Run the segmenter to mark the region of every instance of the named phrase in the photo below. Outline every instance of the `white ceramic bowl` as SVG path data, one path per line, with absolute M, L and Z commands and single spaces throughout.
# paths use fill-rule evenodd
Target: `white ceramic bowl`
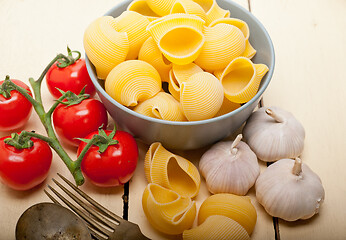
M 215 118 L 200 121 L 182 122 L 176 122 L 156 119 L 139 114 L 118 103 L 105 92 L 103 81 L 97 79 L 95 68 L 86 56 L 86 62 L 89 74 L 96 88 L 98 95 L 117 125 L 119 127 L 131 133 L 136 137 L 149 144 L 157 141 L 162 143 L 166 148 L 173 149 L 183 149 L 183 150 L 200 148 L 218 141 L 228 136 L 237 130 L 247 119 L 253 111 L 261 98 L 272 77 L 274 68 L 275 60 L 273 44 L 267 32 L 261 23 L 248 11 L 239 5 L 229 0 L 218 0 L 219 7 L 230 10 L 232 17 L 241 19 L 248 24 L 250 31 L 250 36 L 249 40 L 257 52 L 255 56 L 252 60 L 255 63 L 265 63 L 269 68 L 269 70 L 262 80 L 258 92 L 251 100 L 232 112 Z M 125 0 L 110 10 L 104 15 L 118 16 L 125 10 L 131 1 Z

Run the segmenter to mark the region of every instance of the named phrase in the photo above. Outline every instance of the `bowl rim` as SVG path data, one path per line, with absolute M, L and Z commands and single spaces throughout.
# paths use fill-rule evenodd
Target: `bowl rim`
M 160 119 L 153 118 L 136 112 L 119 103 L 109 95 L 101 85 L 98 80 L 97 76 L 91 66 L 93 65 L 85 52 L 85 59 L 88 72 L 93 83 L 99 92 L 109 101 L 117 107 L 122 110 L 129 114 L 141 119 L 148 121 L 166 125 L 185 126 L 191 126 L 195 125 L 208 124 L 214 122 L 220 121 L 224 119 L 228 118 L 242 111 L 259 99 L 262 95 L 268 86 L 272 78 L 275 66 L 275 56 L 274 47 L 271 39 L 269 34 L 261 22 L 250 12 L 242 6 L 235 2 L 230 0 L 222 0 L 236 6 L 243 13 L 249 15 L 256 23 L 264 34 L 266 40 L 269 44 L 270 54 L 272 57 L 270 64 L 268 64 L 272 66 L 267 73 L 264 81 L 254 97 L 250 100 L 231 112 L 225 114 L 220 116 L 214 117 L 209 119 L 193 121 L 172 121 Z M 104 16 L 109 16 L 117 9 L 124 6 L 129 4 L 133 0 L 124 0 L 116 5 L 104 14 Z

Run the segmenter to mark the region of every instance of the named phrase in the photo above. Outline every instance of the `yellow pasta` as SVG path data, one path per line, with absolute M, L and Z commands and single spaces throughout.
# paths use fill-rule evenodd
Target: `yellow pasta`
M 216 194 L 209 197 L 201 204 L 198 215 L 198 225 L 202 224 L 209 216 L 216 215 L 222 215 L 234 220 L 240 224 L 246 230 L 249 235 L 252 233 L 257 221 L 257 215 L 256 210 L 252 204 L 250 197 L 246 196 L 240 196 L 232 194 L 224 193 L 219 193 L 221 194 Z
M 200 5 L 196 3 L 191 0 L 176 0 L 170 12 L 171 14 L 176 13 L 183 13 L 192 14 L 197 16 L 201 18 L 205 21 L 206 21 L 206 14 L 204 10 Z
M 231 112 L 237 109 L 242 106 L 238 103 L 236 103 L 229 101 L 225 96 L 222 104 L 222 105 L 220 109 L 216 114 L 214 117 L 222 116 L 223 115 Z
M 169 80 L 169 72 L 172 67 L 172 63 L 167 60 L 163 55 L 156 44 L 152 37 L 149 37 L 143 44 L 140 50 L 138 55 L 138 59 L 141 60 L 145 61 L 152 65 L 159 73 L 163 82 L 168 82 Z
M 129 42 L 128 38 L 127 33 L 122 32 L 118 32 L 115 27 L 115 19 L 110 16 L 104 16 L 97 19 L 90 24 L 85 31 L 83 39 L 84 48 L 86 53 L 88 57 L 95 67 L 97 75 L 99 79 L 105 79 L 110 71 L 117 65 L 125 60 L 129 50 Z
M 138 57 L 138 53 L 142 45 L 145 41 L 150 35 L 146 30 L 147 25 L 151 22 L 147 18 L 140 14 L 136 12 L 132 11 L 124 11 L 120 16 L 116 18 L 115 27 L 119 32 L 126 32 L 128 36 L 130 46 L 128 54 L 126 59 L 135 59 Z
M 181 13 L 177 13 L 168 15 L 153 21 L 148 25 L 147 29 L 157 44 L 160 50 L 168 60 L 176 64 L 183 65 L 193 62 L 199 54 L 205 40 L 203 33 L 202 34 L 204 21 L 199 17 L 193 15 Z
M 224 94 L 222 86 L 220 82 L 216 77 L 211 74 L 207 72 L 199 72 L 191 76 L 187 81 L 182 83 L 180 89 L 180 101 L 182 105 L 183 111 L 187 119 L 191 121 L 203 120 L 211 118 L 218 112 L 223 102 Z
M 195 63 L 205 70 L 208 71 L 214 71 L 220 69 L 224 69 L 228 65 L 230 61 L 237 57 L 241 56 L 245 49 L 245 40 L 243 35 L 241 31 L 236 27 L 228 24 L 221 23 L 211 27 L 205 27 L 204 32 L 205 38 L 205 42 L 199 55 L 195 61 Z
M 233 220 L 227 217 L 220 215 L 212 215 L 207 218 L 202 224 L 197 227 L 193 228 L 189 230 L 185 230 L 183 233 L 183 239 L 186 240 L 202 240 L 200 239 L 207 240 L 250 240 L 250 236 L 246 231 L 240 224 Z
M 161 81 L 160 76 L 156 69 L 148 63 L 140 60 L 128 60 L 121 63 L 114 68 L 109 74 L 106 79 L 105 84 L 105 89 L 107 93 L 119 103 L 125 106 L 136 106 L 140 102 L 150 98 L 157 94 L 161 89 Z
M 139 13 L 147 17 L 149 21 L 152 21 L 156 19 L 160 16 L 155 13 L 149 6 L 146 0 L 133 0 L 129 5 L 127 9 L 129 11 L 134 11 Z
M 245 50 L 244 51 L 241 56 L 251 59 L 253 58 L 257 51 L 255 50 L 249 41 L 250 40 L 246 40 Z
M 143 102 L 138 104 L 133 110 L 138 113 L 151 117 L 171 121 L 186 121 L 186 118 L 183 113 L 180 103 L 171 95 L 164 92 L 160 92 L 152 98 L 148 99 Z
M 234 18 L 221 18 L 214 20 L 209 26 L 209 27 L 213 27 L 220 23 L 229 24 L 234 26 L 240 29 L 244 36 L 245 40 L 248 40 L 250 35 L 249 27 L 248 26 L 246 22 L 240 19 Z
M 162 16 L 168 15 L 175 2 L 175 0 L 163 0 L 165 1 L 159 0 L 146 0 L 149 6 L 157 15 Z
M 143 193 L 142 200 L 142 206 L 145 214 L 150 224 L 159 231 L 167 234 L 176 235 L 181 234 L 183 231 L 192 227 L 194 220 L 196 216 L 196 203 L 189 198 L 184 198 L 174 191 L 171 190 L 154 183 L 149 183 L 145 189 Z
M 228 66 L 222 71 L 217 71 L 214 73 L 220 80 L 222 84 L 224 89 L 225 95 L 230 101 L 238 103 L 244 103 L 248 101 L 255 96 L 258 90 L 261 80 L 268 70 L 268 67 L 264 64 L 253 64 L 252 61 L 247 58 L 243 57 L 239 57 L 230 62 Z
M 225 18 L 230 16 L 230 12 L 227 10 L 223 9 L 220 7 L 218 5 L 216 1 L 217 0 L 192 0 L 197 3 L 205 10 L 207 17 L 206 25 L 208 26 L 210 23 L 217 19 L 221 18 Z
M 191 162 L 184 158 L 180 156 L 174 154 L 168 151 L 163 147 L 161 143 L 157 142 L 151 144 L 147 152 L 145 157 L 144 164 L 145 175 L 149 183 L 155 183 L 172 190 L 175 191 L 184 197 L 188 197 L 192 198 L 198 194 L 200 186 L 200 176 L 198 170 Z

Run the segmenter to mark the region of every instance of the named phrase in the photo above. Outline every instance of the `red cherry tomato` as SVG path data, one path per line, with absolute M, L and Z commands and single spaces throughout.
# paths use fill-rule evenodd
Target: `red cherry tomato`
M 52 95 L 56 98 L 58 98 L 62 95 L 57 88 L 61 89 L 65 92 L 70 91 L 76 94 L 80 93 L 84 86 L 86 86 L 85 93 L 89 94 L 91 98 L 94 96 L 96 91 L 94 86 L 88 74 L 85 61 L 84 59 L 79 59 L 73 64 L 63 68 L 59 68 L 56 64 L 53 64 L 47 73 L 46 78 L 47 85 L 48 89 Z
M 138 147 L 136 142 L 132 135 L 123 131 L 117 131 L 112 139 L 119 140 L 118 144 L 108 146 L 108 148 L 102 153 L 99 152 L 99 147 L 94 145 L 88 150 L 81 163 L 81 169 L 86 179 L 93 183 L 94 185 L 102 187 L 112 187 L 122 185 L 129 181 L 133 175 L 137 165 L 138 157 Z M 81 142 L 78 148 L 77 154 L 79 155 L 86 145 L 88 143 Z M 99 132 L 95 131 L 87 136 L 86 139 L 90 139 Z M 105 130 L 106 134 L 108 135 L 113 131 Z
M 5 98 L 1 93 L 0 96 L 0 131 L 11 131 L 23 127 L 27 122 L 30 117 L 32 110 L 32 105 L 22 94 L 15 90 L 11 90 L 10 93 L 11 96 L 9 98 Z M 19 80 L 12 80 L 15 84 L 27 90 L 30 95 L 32 96 L 30 89 L 26 84 Z M 0 81 L 0 86 L 2 85 L 4 81 Z
M 21 149 L 16 149 L 15 147 L 5 143 L 4 140 L 10 136 L 0 138 L 0 177 L 3 183 L 9 187 L 16 190 L 27 190 L 32 188 L 43 182 L 46 178 L 48 174 L 51 165 L 52 159 L 52 151 L 47 143 L 39 139 L 35 138 L 30 138 L 33 143 L 33 147 Z
M 63 104 L 59 104 L 57 108 L 53 111 L 53 121 L 56 132 L 59 137 L 65 142 L 73 146 L 79 146 L 80 140 L 74 138 L 83 138 L 93 131 L 96 131 L 102 124 L 104 129 L 106 128 L 108 123 L 108 119 L 107 112 L 103 104 L 99 101 L 95 99 L 85 99 L 78 104 L 67 106 Z

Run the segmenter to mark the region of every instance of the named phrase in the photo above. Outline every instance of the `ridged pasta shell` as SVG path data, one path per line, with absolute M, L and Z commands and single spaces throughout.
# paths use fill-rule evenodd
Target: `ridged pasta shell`
M 240 30 L 236 27 L 232 25 L 228 24 L 221 23 L 211 27 L 205 27 L 204 30 L 205 39 L 205 43 L 202 48 L 200 53 L 195 62 L 198 65 L 203 69 L 207 71 L 214 71 L 219 69 L 223 69 L 234 59 L 240 56 L 244 52 L 245 48 L 245 41 L 244 36 Z
M 221 83 L 216 77 L 211 74 L 207 72 L 198 72 L 193 75 L 185 82 L 181 83 L 180 97 L 180 101 L 182 105 L 183 111 L 186 117 L 190 121 L 195 121 L 208 119 L 214 117 L 221 107 L 223 101 L 224 95 L 223 89 Z
M 230 101 L 225 97 L 224 98 L 224 99 L 220 109 L 216 114 L 214 117 L 222 116 L 223 115 L 231 112 L 239 108 L 240 106 L 241 108 L 241 104 L 232 102 Z
M 195 201 L 192 201 L 191 198 L 184 198 L 174 191 L 171 190 L 154 183 L 149 183 L 145 189 L 142 198 L 142 206 L 145 214 L 150 224 L 159 231 L 168 234 L 176 235 L 182 233 L 183 231 L 192 227 L 194 220 L 196 216 L 196 206 Z
M 148 63 L 140 60 L 128 60 L 121 63 L 114 68 L 109 74 L 106 79 L 105 84 L 105 89 L 108 94 L 114 99 L 118 102 L 127 107 L 132 106 L 136 106 L 138 103 L 150 98 L 157 94 L 161 89 L 161 81 L 160 76 L 156 69 Z
M 138 104 L 133 110 L 141 114 L 151 117 L 171 121 L 185 121 L 187 120 L 183 113 L 180 103 L 171 95 L 164 92 L 160 92 L 152 98 Z
M 246 40 L 245 50 L 244 51 L 241 56 L 251 59 L 253 58 L 257 51 L 255 50 L 249 41 L 250 40 Z
M 238 57 L 229 63 L 227 67 L 222 71 L 217 71 L 214 73 L 220 80 L 222 84 L 224 89 L 225 95 L 230 101 L 238 103 L 244 103 L 248 101 L 254 97 L 258 90 L 261 80 L 266 73 L 270 69 L 264 64 L 253 64 L 252 61 L 247 58 L 243 57 Z
M 179 65 L 173 64 L 171 71 L 169 73 L 169 84 L 168 89 L 172 96 L 179 101 L 180 101 L 180 86 L 182 82 L 187 81 L 189 77 L 198 72 L 203 72 L 203 70 L 197 65 L 193 63 L 189 63 L 191 64 L 183 65 Z
M 197 227 L 193 228 L 189 230 L 185 230 L 183 233 L 183 239 L 186 240 L 245 240 L 250 240 L 250 237 L 246 230 L 238 223 L 232 219 L 221 215 L 212 215 L 207 218 L 202 224 Z
M 164 16 L 169 14 L 171 9 L 173 6 L 175 2 L 175 0 L 163 0 L 165 1 L 159 0 L 146 0 L 149 6 L 154 12 L 160 16 Z
M 138 59 L 147 62 L 153 66 L 159 73 L 163 82 L 169 82 L 169 72 L 172 67 L 172 63 L 169 62 L 163 55 L 155 42 L 152 37 L 149 37 L 143 44 L 140 50 L 138 55 Z
M 250 197 L 246 196 L 240 196 L 232 194 L 224 193 L 216 194 L 210 196 L 201 204 L 198 215 L 198 225 L 202 224 L 209 216 L 216 215 L 222 215 L 234 220 L 244 227 L 248 234 L 251 235 L 256 224 L 257 219 L 257 215 L 256 210 L 252 204 Z
M 115 27 L 115 19 L 110 16 L 102 16 L 94 21 L 89 25 L 85 31 L 83 39 L 84 48 L 86 53 L 88 57 L 95 67 L 97 75 L 99 79 L 105 79 L 110 71 L 117 65 L 125 60 L 129 50 L 129 42 L 128 38 L 127 33 L 122 32 L 118 32 Z
M 175 191 L 184 197 L 188 197 L 192 198 L 198 194 L 200 186 L 200 176 L 198 170 L 191 162 L 184 158 L 180 156 L 174 154 L 168 151 L 163 147 L 161 143 L 156 142 L 151 144 L 147 152 L 145 157 L 144 164 L 145 175 L 149 183 L 155 183 L 172 190 Z
M 206 21 L 206 14 L 204 10 L 200 5 L 196 3 L 191 0 L 176 0 L 170 12 L 171 14 L 178 13 L 185 13 L 195 15 Z
M 124 11 L 120 16 L 116 18 L 115 27 L 119 32 L 125 32 L 127 33 L 130 46 L 128 54 L 126 58 L 128 60 L 137 59 L 139 51 L 142 45 L 151 35 L 146 31 L 146 28 L 150 22 L 146 17 L 136 12 L 132 11 Z
M 221 18 L 214 20 L 209 26 L 209 27 L 213 27 L 220 23 L 229 24 L 234 26 L 240 29 L 244 36 L 245 40 L 248 40 L 250 35 L 249 27 L 248 26 L 246 22 L 240 19 L 236 18 Z
M 128 11 L 132 11 L 137 12 L 148 18 L 149 21 L 152 21 L 156 19 L 160 16 L 155 13 L 149 6 L 146 0 L 135 0 L 131 2 L 127 8 Z
M 192 0 L 197 3 L 205 10 L 207 17 L 206 25 L 208 26 L 210 23 L 217 19 L 221 18 L 225 18 L 230 16 L 230 11 L 228 10 L 223 9 L 217 4 L 216 0 Z
M 197 57 L 204 43 L 205 39 L 203 33 L 203 26 L 204 22 L 201 18 L 194 15 L 179 13 L 168 15 L 151 22 L 148 26 L 147 29 L 157 44 L 160 50 L 168 60 L 176 64 L 183 65 L 193 62 Z

